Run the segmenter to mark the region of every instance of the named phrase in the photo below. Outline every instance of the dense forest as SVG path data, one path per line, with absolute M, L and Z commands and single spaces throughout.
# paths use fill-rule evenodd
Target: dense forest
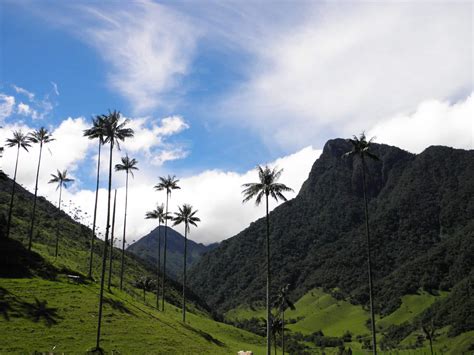
M 428 309 L 430 317 L 452 325 L 453 333 L 474 329 L 472 304 L 462 301 L 473 289 L 471 272 L 474 262 L 474 152 L 438 146 L 433 146 L 416 155 L 388 145 L 374 144 L 371 149 L 381 160 L 368 162 L 368 188 L 370 223 L 372 229 L 375 306 L 377 313 L 384 315 L 391 313 L 401 304 L 401 297 L 424 289 L 431 293 L 440 290 L 453 290 L 447 300 Z M 341 156 L 351 148 L 349 143 L 341 139 L 327 141 L 321 156 L 314 164 L 307 180 L 296 197 L 276 208 L 270 215 L 273 294 L 283 285 L 290 284 L 291 295 L 295 300 L 314 287 L 321 287 L 335 296 L 366 307 L 368 302 L 363 203 L 359 161 Z M 264 298 L 264 250 L 265 222 L 263 217 L 235 236 L 223 242 L 214 250 L 204 255 L 192 269 L 190 275 L 191 287 L 212 306 L 223 312 L 241 305 L 261 305 Z M 459 305 L 453 309 L 448 306 L 454 303 Z

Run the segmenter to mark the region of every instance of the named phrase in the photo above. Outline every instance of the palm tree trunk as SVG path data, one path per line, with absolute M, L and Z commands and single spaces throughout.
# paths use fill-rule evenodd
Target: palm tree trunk
M 126 173 L 126 187 L 125 206 L 124 227 L 122 245 L 121 265 L 120 280 L 120 290 L 122 290 L 123 286 L 124 263 L 124 253 L 126 238 L 126 232 L 127 214 L 128 194 L 128 170 Z
M 92 278 L 93 253 L 93 252 L 95 237 L 96 222 L 97 214 L 98 197 L 99 191 L 99 182 L 100 168 L 101 148 L 102 143 L 99 139 L 99 146 L 98 159 L 97 170 L 96 189 L 95 202 L 93 219 L 93 223 L 91 239 L 90 256 L 89 261 L 89 265 L 88 278 Z
M 432 342 L 432 338 L 430 335 L 429 339 L 430 347 L 431 355 L 433 355 L 434 354 L 433 349 Z
M 188 226 L 186 222 L 185 227 L 185 234 L 184 249 L 183 276 L 183 293 L 182 291 L 183 297 L 183 311 L 182 309 L 183 317 L 183 323 L 185 323 L 186 313 L 186 300 L 185 296 L 186 278 L 186 268 L 187 248 L 187 234 Z
M 13 208 L 15 189 L 17 172 L 18 160 L 19 160 L 20 144 L 18 144 L 17 154 L 15 166 L 13 182 L 12 188 L 11 199 L 10 203 L 8 219 L 7 224 L 7 230 L 6 237 L 9 238 L 10 232 L 11 221 Z
M 115 190 L 114 197 L 113 211 L 112 220 L 111 234 L 110 245 L 110 250 L 109 269 L 108 288 L 109 292 L 111 288 L 112 272 L 113 253 L 114 243 L 114 234 L 115 222 L 116 202 L 117 190 Z
M 165 295 L 165 287 L 166 267 L 166 262 L 167 242 L 167 227 L 168 205 L 168 201 L 169 195 L 168 197 L 168 192 L 167 190 L 166 205 L 165 225 L 164 244 L 163 261 L 162 282 L 162 311 L 164 311 Z
M 369 225 L 368 204 L 366 190 L 366 170 L 365 161 L 362 156 L 362 165 L 363 187 L 363 193 L 365 209 L 365 215 L 367 250 L 367 260 L 369 283 L 369 298 L 370 304 L 371 322 L 372 334 L 373 354 L 376 355 L 377 353 L 376 338 L 376 331 L 374 310 L 373 295 L 372 269 L 371 258 L 371 253 L 370 232 Z
M 156 293 L 156 308 L 159 309 L 159 293 L 160 289 L 159 285 L 160 273 L 161 259 L 160 261 L 161 253 L 161 221 L 159 217 L 158 236 L 158 253 L 157 272 L 157 279 L 156 288 L 157 286 Z
M 282 315 L 282 337 L 281 341 L 282 353 L 284 355 L 285 349 L 284 337 L 285 323 L 285 319 L 284 317 L 285 313 L 283 308 Z
M 113 147 L 111 142 L 110 144 L 109 170 L 108 188 L 107 211 L 106 229 L 104 247 L 102 262 L 101 279 L 100 291 L 99 302 L 99 306 L 98 323 L 96 343 L 96 349 L 100 349 L 101 322 L 102 318 L 103 300 L 103 296 L 105 276 L 106 264 L 107 254 L 107 250 L 110 222 L 110 205 L 111 195 L 112 173 L 112 155 Z
M 56 223 L 56 237 L 55 254 L 55 258 L 57 258 L 58 254 L 59 235 L 59 228 L 60 218 L 61 206 L 62 188 L 62 184 L 60 181 L 60 189 L 58 205 L 58 217 Z
M 266 250 L 267 272 L 266 297 L 267 329 L 267 355 L 271 355 L 271 340 L 270 307 L 270 251 L 269 228 L 269 214 L 268 209 L 269 211 L 268 193 L 266 193 Z
M 38 162 L 36 178 L 35 187 L 34 200 L 32 212 L 31 223 L 29 233 L 29 237 L 28 250 L 31 251 L 33 234 L 34 229 L 35 215 L 37 199 L 38 183 L 40 168 L 40 167 L 42 152 L 43 143 L 41 141 L 40 146 L 39 158 Z

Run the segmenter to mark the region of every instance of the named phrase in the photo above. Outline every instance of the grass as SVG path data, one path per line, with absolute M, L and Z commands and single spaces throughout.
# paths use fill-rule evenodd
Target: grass
M 429 293 L 425 291 L 421 291 L 417 294 L 413 295 L 406 295 L 402 297 L 402 305 L 395 311 L 389 315 L 381 319 L 377 322 L 377 326 L 383 329 L 391 325 L 398 325 L 411 320 L 418 315 L 431 306 L 435 302 L 445 297 L 450 293 L 442 291 L 438 295 L 434 295 Z
M 49 281 L 38 278 L 26 279 L 0 279 L 1 305 L 0 332 L 2 336 L 0 352 L 84 352 L 94 347 L 96 334 L 98 299 L 98 285 L 94 283 L 78 284 L 72 283 L 61 277 L 56 281 Z M 252 350 L 256 354 L 264 354 L 264 339 L 253 334 L 213 320 L 201 313 L 188 313 L 188 323 L 181 323 L 181 310 L 168 303 L 165 312 L 158 312 L 152 305 L 155 299 L 149 293 L 146 305 L 139 296 L 133 296 L 113 288 L 111 293 L 106 293 L 106 301 L 104 309 L 102 347 L 109 352 L 142 353 L 223 354 L 235 353 L 240 350 Z

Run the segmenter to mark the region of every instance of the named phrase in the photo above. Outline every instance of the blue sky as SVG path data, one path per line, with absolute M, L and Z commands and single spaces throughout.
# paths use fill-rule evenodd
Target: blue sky
M 139 160 L 141 169 L 135 180 L 131 233 L 136 239 L 153 227 L 141 216 L 163 197 L 150 192 L 159 174 L 177 174 L 187 188 L 177 193 L 174 203 L 191 202 L 201 211 L 203 222 L 195 238 L 207 242 L 224 239 L 233 235 L 262 213 L 258 208 L 240 206 L 240 184 L 256 177 L 251 170 L 256 164 L 276 162 L 285 169 L 288 184 L 298 190 L 327 139 L 345 137 L 365 130 L 380 142 L 396 145 L 413 152 L 420 152 L 432 143 L 473 150 L 473 5 L 469 3 L 419 2 L 406 3 L 229 1 L 225 2 L 207 0 L 194 2 L 3 1 L 0 5 L 0 122 L 3 126 L 0 139 L 4 140 L 12 129 L 32 129 L 45 125 L 57 135 L 45 159 L 40 192 L 55 201 L 54 189 L 47 185 L 48 174 L 56 168 L 69 170 L 76 179 L 67 197 L 88 211 L 93 193 L 96 145 L 78 137 L 93 116 L 117 108 L 129 119 L 138 136 L 113 156 L 115 162 L 126 152 Z M 31 189 L 35 165 L 24 163 L 19 172 L 19 182 Z M 14 152 L 8 149 L 1 164 L 11 174 Z M 123 179 L 118 175 L 113 184 L 122 193 Z M 205 189 L 216 188 L 221 196 L 211 198 Z

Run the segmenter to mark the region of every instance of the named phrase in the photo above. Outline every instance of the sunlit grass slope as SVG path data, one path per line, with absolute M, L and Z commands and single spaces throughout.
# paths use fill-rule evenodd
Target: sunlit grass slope
M 96 333 L 98 298 L 98 284 L 77 284 L 66 281 L 64 277 L 59 277 L 57 281 L 51 281 L 38 278 L 25 279 L 0 279 L 1 305 L 0 332 L 2 340 L 0 344 L 0 353 L 11 352 L 84 352 L 94 346 Z M 257 354 L 264 352 L 264 342 L 262 338 L 248 332 L 212 320 L 202 313 L 188 313 L 188 323 L 182 324 L 180 309 L 168 303 L 165 312 L 159 312 L 153 307 L 154 299 L 150 294 L 146 304 L 137 296 L 133 297 L 126 293 L 113 289 L 111 293 L 106 293 L 103 323 L 103 336 L 102 347 L 107 351 L 117 351 L 121 353 L 211 354 L 229 354 L 245 349 L 253 350 Z

